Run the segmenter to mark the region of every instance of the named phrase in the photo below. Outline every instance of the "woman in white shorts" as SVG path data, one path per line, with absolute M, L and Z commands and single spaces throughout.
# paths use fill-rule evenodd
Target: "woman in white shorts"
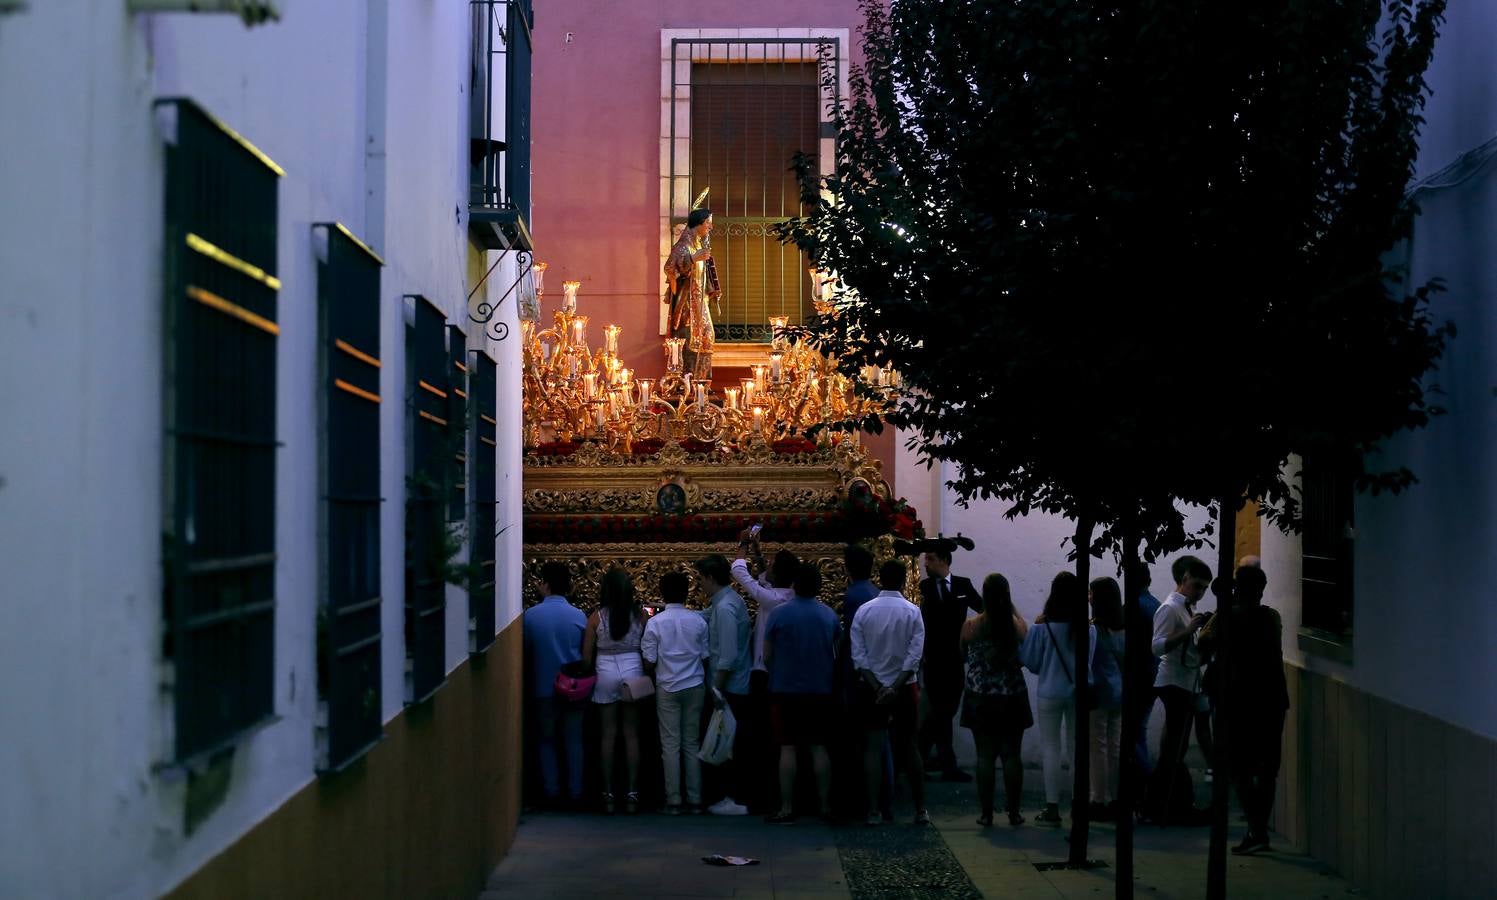
M 640 649 L 646 618 L 637 600 L 632 582 L 622 569 L 612 568 L 602 577 L 598 609 L 591 614 L 584 636 L 583 659 L 594 664 L 597 680 L 591 700 L 598 705 L 601 728 L 600 755 L 604 788 L 602 798 L 603 813 L 610 814 L 616 812 L 614 766 L 618 735 L 622 730 L 627 764 L 626 810 L 630 813 L 638 812 L 637 778 L 639 766 L 638 703 L 623 700 L 620 689 L 626 680 L 645 676 Z

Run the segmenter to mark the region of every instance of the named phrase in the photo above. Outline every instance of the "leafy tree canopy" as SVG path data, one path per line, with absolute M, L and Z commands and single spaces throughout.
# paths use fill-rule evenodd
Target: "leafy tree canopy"
M 1386 263 L 1416 213 L 1404 191 L 1412 173 L 1430 59 L 1445 0 L 1050 0 L 865 0 L 865 62 L 852 73 L 851 99 L 838 113 L 838 174 L 822 180 L 806 159 L 799 166 L 806 213 L 781 230 L 835 277 L 834 309 L 809 328 L 852 374 L 868 364 L 898 368 L 907 386 L 888 419 L 912 432 L 928 459 L 956 462 L 959 496 L 1005 498 L 1013 515 L 1039 508 L 1102 523 L 1101 545 L 1128 527 L 1158 553 L 1188 541 L 1175 499 L 1202 504 L 1244 493 L 1265 498 L 1292 522 L 1296 505 L 1282 472 L 1289 453 L 1335 454 L 1353 466 L 1360 487 L 1397 490 L 1413 480 L 1409 470 L 1378 468 L 1370 454 L 1384 438 L 1437 414 L 1426 381 L 1452 329 L 1429 318 L 1426 302 L 1437 282 L 1410 289 Z

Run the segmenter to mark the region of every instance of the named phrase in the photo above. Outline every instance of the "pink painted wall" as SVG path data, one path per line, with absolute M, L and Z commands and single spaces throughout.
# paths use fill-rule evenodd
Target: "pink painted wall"
M 643 376 L 656 376 L 664 369 L 658 326 L 661 257 L 659 246 L 661 87 L 661 28 L 846 28 L 853 33 L 852 46 L 844 50 L 856 62 L 861 56 L 857 35 L 862 19 L 855 0 L 702 0 L 666 3 L 661 0 L 537 0 L 533 81 L 533 223 L 537 260 L 549 263 L 542 317 L 547 323 L 560 302 L 562 281 L 580 280 L 579 310 L 590 317 L 589 341 L 600 342 L 602 325 L 613 322 L 623 328 L 619 353 Z M 894 473 L 892 432 L 867 440 L 892 483 Z

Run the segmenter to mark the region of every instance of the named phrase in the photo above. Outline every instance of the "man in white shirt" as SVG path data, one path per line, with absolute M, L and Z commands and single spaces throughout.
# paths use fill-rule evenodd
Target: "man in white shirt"
M 880 594 L 863 604 L 854 616 L 851 629 L 851 656 L 860 680 L 854 706 L 856 717 L 865 730 L 864 765 L 869 826 L 881 824 L 883 818 L 877 809 L 879 784 L 882 773 L 882 755 L 886 739 L 891 739 L 895 756 L 906 772 L 916 812 L 914 824 L 923 825 L 931 822 L 924 805 L 924 772 L 916 741 L 919 695 L 916 679 L 924 648 L 925 628 L 919 609 L 901 594 L 908 569 L 896 558 L 885 563 L 879 571 Z
M 1173 562 L 1172 573 L 1177 586 L 1155 613 L 1151 651 L 1161 660 L 1154 684 L 1165 709 L 1166 720 L 1149 801 L 1151 816 L 1157 823 L 1188 823 L 1198 818 L 1193 813 L 1193 789 L 1183 761 L 1188 745 L 1200 683 L 1201 656 L 1195 635 L 1210 619 L 1209 614 L 1196 614 L 1193 609 L 1210 585 L 1211 572 L 1204 562 L 1193 556 L 1184 556 Z
M 769 742 L 769 695 L 768 674 L 764 661 L 764 634 L 771 613 L 790 600 L 793 594 L 792 583 L 800 562 L 794 553 L 783 549 L 776 554 L 773 562 L 758 580 L 751 574 L 747 558 L 752 555 L 762 567 L 763 556 L 757 536 L 746 530 L 741 536 L 735 561 L 731 564 L 731 577 L 756 605 L 754 626 L 753 657 L 747 714 L 738 718 L 738 729 L 746 729 L 735 745 L 738 767 L 735 799 L 755 813 L 770 811 L 777 780 L 777 751 Z
M 672 571 L 661 577 L 660 590 L 667 607 L 648 621 L 641 641 L 641 653 L 647 667 L 656 677 L 656 703 L 664 772 L 667 814 L 678 815 L 683 811 L 681 782 L 683 753 L 685 761 L 685 812 L 701 813 L 700 722 L 705 687 L 703 661 L 709 657 L 707 621 L 699 614 L 684 607 L 690 587 L 686 573 Z

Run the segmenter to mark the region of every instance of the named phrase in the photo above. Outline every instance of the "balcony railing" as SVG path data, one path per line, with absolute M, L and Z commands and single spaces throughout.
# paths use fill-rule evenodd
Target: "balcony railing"
M 532 0 L 470 0 L 472 31 L 470 78 L 470 178 L 469 227 L 476 241 L 487 249 L 530 249 L 530 103 L 533 11 Z

